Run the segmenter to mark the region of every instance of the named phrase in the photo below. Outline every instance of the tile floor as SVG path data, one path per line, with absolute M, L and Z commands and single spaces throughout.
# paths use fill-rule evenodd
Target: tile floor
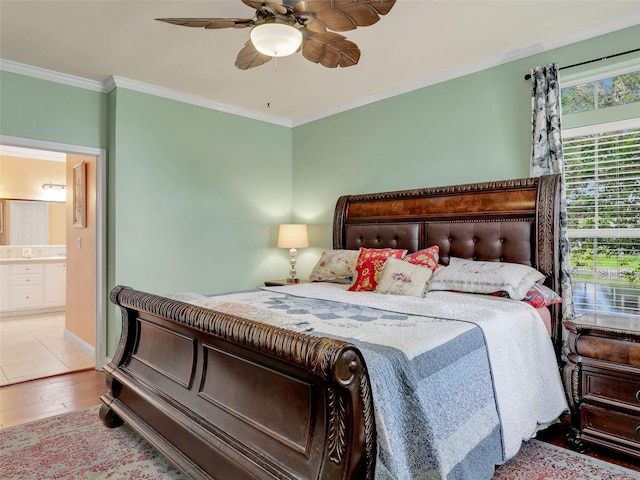
M 94 366 L 94 360 L 69 342 L 63 338 L 65 318 L 65 312 L 56 312 L 44 314 L 7 317 L 0 318 L 0 386 L 86 369 Z

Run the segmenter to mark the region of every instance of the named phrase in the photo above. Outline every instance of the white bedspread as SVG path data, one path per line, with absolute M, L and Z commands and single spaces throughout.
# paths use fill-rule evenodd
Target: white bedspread
M 539 425 L 551 422 L 568 408 L 552 343 L 543 322 L 533 308 L 525 303 L 498 297 L 438 291 L 429 292 L 425 298 L 379 294 L 374 292 L 348 292 L 344 286 L 326 283 L 314 283 L 280 287 L 272 287 L 267 289 L 294 295 L 355 304 L 390 311 L 470 322 L 476 324 L 483 330 L 488 348 L 504 441 L 504 462 L 513 457 L 519 451 L 522 441 L 531 438 Z M 407 352 L 407 345 L 397 345 L 407 339 L 397 335 L 395 324 L 390 324 L 388 331 L 381 324 L 376 338 L 359 338 L 359 331 L 344 331 L 342 336 L 393 346 Z M 313 328 L 318 331 L 324 332 L 322 322 L 313 323 Z M 330 333 L 336 333 L 336 328 L 332 325 Z

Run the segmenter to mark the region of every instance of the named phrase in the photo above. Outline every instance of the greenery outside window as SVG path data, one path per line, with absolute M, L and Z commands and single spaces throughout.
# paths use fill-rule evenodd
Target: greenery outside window
M 562 114 L 566 115 L 633 103 L 640 102 L 640 71 L 636 70 L 617 74 L 580 82 L 572 82 L 561 89 Z
M 576 69 L 561 77 L 562 132 L 567 203 L 568 234 L 571 251 L 571 263 L 575 309 L 577 315 L 594 312 L 640 317 L 640 57 L 636 56 L 616 63 L 606 62 L 591 65 L 580 71 Z
M 568 232 L 571 250 L 571 264 L 576 314 L 598 311 L 611 314 L 640 315 L 640 117 L 619 122 L 581 127 L 563 131 L 563 148 L 565 164 L 565 182 L 567 198 Z M 640 85 L 636 85 L 636 94 L 640 92 Z

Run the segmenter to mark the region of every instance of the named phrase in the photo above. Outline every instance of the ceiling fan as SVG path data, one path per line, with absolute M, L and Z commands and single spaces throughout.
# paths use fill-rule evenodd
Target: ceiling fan
M 275 57 L 290 55 L 301 49 L 304 57 L 311 62 L 318 63 L 329 68 L 353 66 L 358 63 L 361 53 L 357 45 L 336 32 L 352 30 L 360 26 L 368 26 L 374 24 L 391 10 L 397 0 L 243 0 L 244 4 L 256 10 L 254 18 L 159 18 L 155 20 L 176 25 L 209 29 L 236 28 L 251 28 L 250 38 L 238 54 L 235 64 L 237 68 L 244 70 L 265 64 Z

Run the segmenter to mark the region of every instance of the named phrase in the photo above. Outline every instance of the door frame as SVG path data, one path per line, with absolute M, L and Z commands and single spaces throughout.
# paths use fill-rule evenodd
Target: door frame
M 106 196 L 107 172 L 107 155 L 105 149 L 52 142 L 4 135 L 0 135 L 0 144 L 10 146 L 29 148 L 73 154 L 92 156 L 96 158 L 96 241 L 95 264 L 96 273 L 95 298 L 95 344 L 94 353 L 95 369 L 101 369 L 109 360 L 107 353 L 107 313 L 106 282 L 107 277 L 106 262 L 106 242 L 107 200 Z

